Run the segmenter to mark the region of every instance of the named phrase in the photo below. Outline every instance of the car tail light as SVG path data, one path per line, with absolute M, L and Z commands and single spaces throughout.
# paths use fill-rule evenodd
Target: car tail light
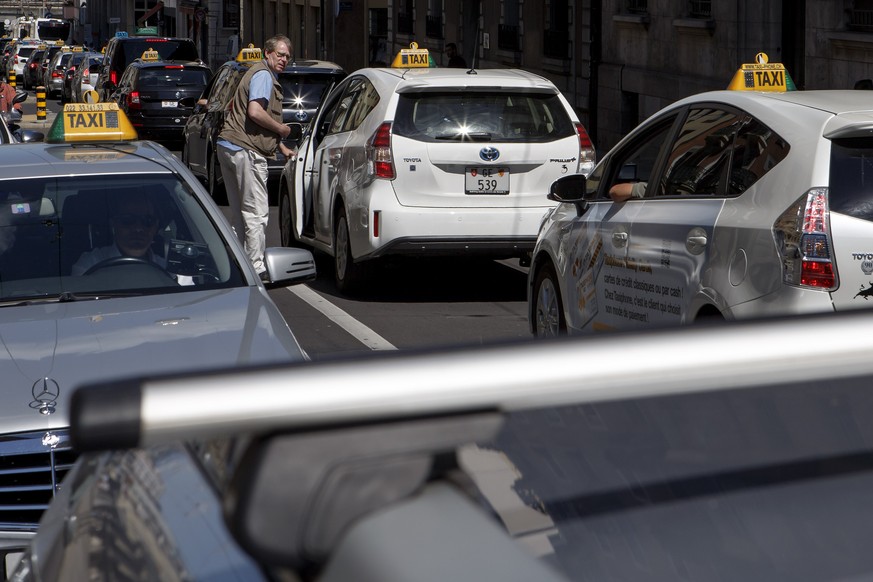
M 113 86 L 117 84 L 117 74 L 115 71 L 111 71 L 110 74 L 110 82 Z
M 585 127 L 580 123 L 576 123 L 575 127 L 579 142 L 579 163 L 578 172 L 587 175 L 594 169 L 596 162 L 596 154 L 595 149 Z
M 141 104 L 140 95 L 138 91 L 133 91 L 127 95 L 127 105 L 129 109 L 141 109 Z
M 813 188 L 787 209 L 776 221 L 773 228 L 777 246 L 781 256 L 784 283 L 795 286 L 833 291 L 838 287 L 837 271 L 833 261 L 829 216 L 827 188 Z
M 51 75 L 53 79 L 54 78 L 59 78 L 63 77 L 63 73 L 62 71 L 54 70 Z
M 388 179 L 395 179 L 395 172 L 391 148 L 391 122 L 384 122 L 377 129 L 371 137 L 367 144 L 366 151 L 368 163 L 368 170 L 370 175 L 377 178 Z
M 82 72 L 82 76 L 87 76 L 91 73 L 90 72 L 88 68 L 84 68 Z

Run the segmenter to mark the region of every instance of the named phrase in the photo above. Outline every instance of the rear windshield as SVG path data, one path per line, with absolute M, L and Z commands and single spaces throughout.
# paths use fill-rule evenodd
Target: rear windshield
M 832 141 L 829 186 L 829 210 L 865 220 L 873 220 L 873 139 L 865 137 Z
M 28 57 L 35 51 L 35 47 L 23 47 L 18 50 L 18 55 L 20 58 L 24 58 Z
M 145 38 L 124 41 L 121 47 L 124 61 L 121 65 L 122 70 L 136 59 L 141 57 L 143 52 L 150 49 L 157 51 L 162 60 L 189 61 L 199 60 L 199 56 L 193 41 L 186 39 L 170 40 L 150 38 Z
M 569 115 L 557 95 L 519 94 L 506 92 L 486 93 L 455 93 L 417 93 L 400 95 L 393 127 L 394 134 L 426 142 L 457 141 L 492 141 L 545 143 L 575 135 L 575 129 Z
M 209 79 L 209 70 L 201 68 L 154 68 L 150 69 L 143 69 L 139 75 L 139 85 L 146 87 L 160 87 L 205 86 Z
M 287 75 L 280 74 L 279 79 L 283 92 L 283 101 L 307 109 L 314 109 L 318 107 L 330 88 L 340 78 L 329 75 L 322 74 L 314 75 L 297 74 Z

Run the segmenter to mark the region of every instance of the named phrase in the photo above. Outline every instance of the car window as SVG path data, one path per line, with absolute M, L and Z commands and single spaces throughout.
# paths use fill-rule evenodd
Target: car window
M 873 221 L 873 170 L 873 138 L 858 138 L 834 140 L 831 146 L 831 154 L 829 184 L 829 199 L 830 210 L 868 221 Z
M 657 194 L 659 196 L 695 195 L 716 195 L 724 182 L 736 133 L 741 121 L 736 113 L 715 108 L 690 109 L 688 115 L 679 131 L 668 156 L 664 173 Z
M 140 71 L 139 80 L 140 86 L 157 87 L 204 86 L 208 81 L 208 70 L 199 68 L 149 68 Z
M 669 145 L 667 142 L 677 118 L 677 114 L 672 114 L 661 118 L 641 129 L 628 144 L 621 146 L 620 150 L 615 153 L 609 163 L 609 178 L 604 182 L 610 186 L 620 183 L 640 183 L 645 188 L 653 175 L 661 153 Z M 608 187 L 601 191 L 601 198 L 608 198 Z
M 336 80 L 332 75 L 318 74 L 302 74 L 298 73 L 290 74 L 279 74 L 279 80 L 283 93 L 283 101 L 307 109 L 316 109 Z
M 728 182 L 728 195 L 739 195 L 747 189 L 779 163 L 788 155 L 790 148 L 788 143 L 780 136 L 756 119 L 749 119 L 740 129 L 736 138 L 732 154 L 731 167 Z
M 67 176 L 62 180 L 39 178 L 0 180 L 0 301 L 23 297 L 55 296 L 67 292 L 75 294 L 121 292 L 139 294 L 162 293 L 200 288 L 219 288 L 240 285 L 244 278 L 216 226 L 191 190 L 173 175 L 104 176 Z M 120 230 L 133 229 L 132 237 L 147 250 L 148 257 L 163 270 L 150 265 L 110 265 L 86 275 L 83 271 L 102 261 L 120 256 L 115 245 L 123 245 Z M 126 212 L 123 204 L 132 200 L 146 205 L 137 213 Z
M 550 94 L 521 94 L 504 92 L 446 93 L 406 93 L 400 95 L 393 128 L 394 134 L 426 142 L 457 141 L 492 141 L 544 143 L 576 135 L 575 129 L 567 111 L 558 96 Z
M 376 107 L 380 99 L 377 89 L 368 80 L 364 80 L 359 88 L 357 97 L 350 109 L 343 126 L 343 131 L 352 131 L 358 128 L 369 113 Z
M 351 109 L 354 102 L 360 93 L 364 80 L 361 78 L 356 78 L 348 84 L 342 96 L 336 103 L 331 111 L 329 128 L 326 134 L 332 134 L 344 131 L 344 127 L 346 116 Z

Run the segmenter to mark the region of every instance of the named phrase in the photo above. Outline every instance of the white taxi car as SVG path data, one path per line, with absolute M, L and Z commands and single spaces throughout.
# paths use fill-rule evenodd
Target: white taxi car
M 266 260 L 271 280 L 262 284 L 219 208 L 195 178 L 171 152 L 153 142 L 135 141 L 136 133 L 116 104 L 68 104 L 57 116 L 44 142 L 4 146 L 0 166 L 0 381 L 0 572 L 9 567 L 34 533 L 41 516 L 75 458 L 68 439 L 70 397 L 79 384 L 135 374 L 301 361 L 306 356 L 265 288 L 299 283 L 315 276 L 314 260 L 309 250 L 280 248 L 268 249 Z
M 556 181 L 549 197 L 561 203 L 543 220 L 529 275 L 529 322 L 535 335 L 693 323 L 702 319 L 732 319 L 873 307 L 873 137 L 873 102 L 865 91 L 795 91 L 787 83 L 757 86 L 755 74 L 765 71 L 769 77 L 788 76 L 780 64 L 763 61 L 740 73 L 753 89 L 708 92 L 683 99 L 650 117 L 611 150 L 588 177 L 573 176 Z M 609 192 L 621 183 L 634 194 L 625 201 L 614 200 Z
M 356 71 L 331 91 L 300 146 L 298 155 L 286 164 L 280 182 L 279 213 L 283 245 L 305 243 L 334 257 L 337 287 L 351 293 L 364 283 L 375 259 L 394 255 L 449 255 L 480 254 L 497 258 L 529 256 L 543 214 L 555 204 L 541 196 L 542 186 L 565 174 L 586 173 L 594 166 L 595 153 L 587 133 L 569 103 L 551 81 L 518 69 L 470 70 L 428 67 L 428 53 L 414 46 L 401 52 L 391 68 L 367 68 Z

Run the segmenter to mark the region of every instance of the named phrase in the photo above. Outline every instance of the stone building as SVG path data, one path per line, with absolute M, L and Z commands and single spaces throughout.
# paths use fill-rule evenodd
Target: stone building
M 413 42 L 431 50 L 437 65 L 445 64 L 445 44 L 455 42 L 467 63 L 479 67 L 521 67 L 553 80 L 574 106 L 600 149 L 610 148 L 637 123 L 673 100 L 705 90 L 724 88 L 742 62 L 752 62 L 758 51 L 768 53 L 771 62 L 784 62 L 799 89 L 851 88 L 858 79 L 873 78 L 873 0 L 735 0 L 730 2 L 707 0 L 162 0 L 61 0 L 48 4 L 61 6 L 76 22 L 75 30 L 97 47 L 117 31 L 135 32 L 137 28 L 155 27 L 161 34 L 188 36 L 197 41 L 204 59 L 214 68 L 248 44 L 262 45 L 264 39 L 281 31 L 291 37 L 295 57 L 331 60 L 350 70 L 390 61 L 395 53 Z M 0 5 L 14 8 L 23 2 L 41 6 L 43 0 L 0 0 Z

